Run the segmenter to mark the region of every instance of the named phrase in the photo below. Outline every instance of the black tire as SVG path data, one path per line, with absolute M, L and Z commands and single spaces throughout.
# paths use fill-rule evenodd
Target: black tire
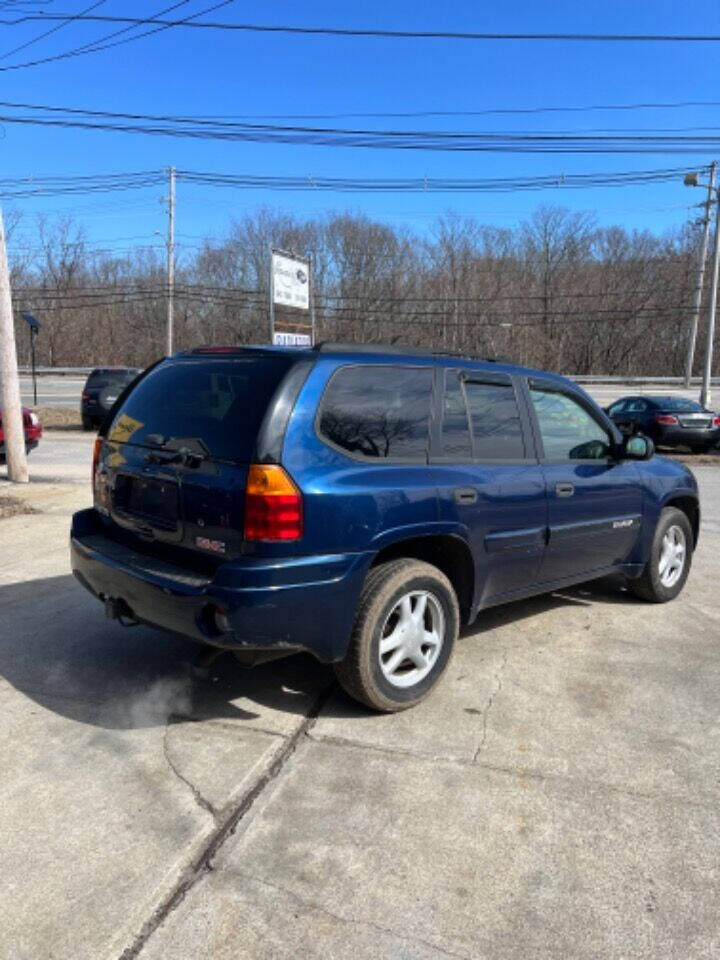
M 94 423 L 91 417 L 83 414 L 82 417 L 82 426 L 83 430 L 89 431 L 94 429 Z
M 692 453 L 697 454 L 705 454 L 710 452 L 712 445 L 708 444 L 696 444 L 691 446 Z
M 377 711 L 394 712 L 413 706 L 425 698 L 435 686 L 448 665 L 458 633 L 460 618 L 456 594 L 448 578 L 437 568 L 425 562 L 404 558 L 381 563 L 369 571 L 361 594 L 352 633 L 345 659 L 334 666 L 339 683 L 351 697 Z M 409 659 L 403 659 L 390 671 L 389 664 L 395 654 L 401 654 L 400 645 L 390 653 L 381 665 L 380 640 L 401 627 L 402 615 L 397 612 L 403 603 L 408 605 L 420 633 L 415 635 L 418 651 L 431 665 L 426 674 Z M 432 645 L 423 653 L 424 639 L 430 632 L 427 627 L 442 628 L 441 642 L 433 660 Z M 417 682 L 410 682 L 414 671 L 420 674 Z M 395 682 L 389 682 L 388 672 L 392 672 Z M 396 686 L 397 682 L 407 682 L 408 686 Z M 417 618 L 420 610 L 422 605 L 422 622 Z
M 673 507 L 667 507 L 662 510 L 654 535 L 649 559 L 640 577 L 628 581 L 629 590 L 640 598 L 650 602 L 663 603 L 674 599 L 682 590 L 690 571 L 694 541 L 691 525 L 685 513 Z M 680 529 L 684 538 L 684 562 L 679 576 L 670 586 L 662 582 L 660 571 L 660 564 L 663 551 L 663 543 L 665 536 L 673 527 Z

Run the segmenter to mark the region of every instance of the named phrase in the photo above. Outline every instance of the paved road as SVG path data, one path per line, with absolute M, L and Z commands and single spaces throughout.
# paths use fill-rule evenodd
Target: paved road
M 43 404 L 74 407 L 79 407 L 80 396 L 85 379 L 69 377 L 39 377 L 38 382 L 38 403 Z M 620 396 L 638 393 L 684 396 L 697 401 L 700 387 L 693 387 L 690 391 L 677 387 L 664 387 L 656 384 L 639 391 L 637 384 L 601 384 L 585 386 L 589 393 L 604 407 Z M 30 377 L 21 377 L 21 386 L 23 402 L 32 405 L 32 383 Z M 720 387 L 714 387 L 716 405 L 720 406 Z
M 333 687 L 331 672 L 302 656 L 245 673 L 226 657 L 203 682 L 188 677 L 194 646 L 142 627 L 127 630 L 103 618 L 101 608 L 68 574 L 67 534 L 70 512 L 89 501 L 89 484 L 35 483 L 22 492 L 45 512 L 0 521 L 0 755 L 4 760 L 0 786 L 0 960 L 286 960 L 354 957 L 358 960 L 566 960 L 714 960 L 720 953 L 720 729 L 717 720 L 720 548 L 720 487 L 717 467 L 699 467 L 705 526 L 691 579 L 682 597 L 666 607 L 633 602 L 610 580 L 486 612 L 464 635 L 443 684 L 427 704 L 399 716 L 374 716 L 359 709 Z
M 82 389 L 86 378 L 41 376 L 37 378 L 38 404 L 79 408 Z M 31 376 L 20 376 L 22 402 L 26 405 L 33 405 L 33 388 Z
M 46 430 L 37 448 L 31 452 L 28 458 L 28 465 L 31 481 L 89 484 L 91 467 L 92 447 L 95 434 L 91 432 Z M 7 474 L 4 467 L 0 467 L 0 478 Z

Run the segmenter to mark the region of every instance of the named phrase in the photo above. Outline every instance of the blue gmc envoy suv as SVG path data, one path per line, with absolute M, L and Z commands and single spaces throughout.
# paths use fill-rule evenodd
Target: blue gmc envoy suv
M 379 711 L 396 711 L 424 699 L 446 670 L 461 623 L 471 623 L 484 608 L 617 572 L 635 595 L 655 603 L 673 599 L 685 584 L 700 527 L 697 482 L 686 467 L 654 455 L 652 441 L 642 436 L 625 437 L 581 388 L 561 376 L 490 361 L 391 347 L 322 344 L 306 349 L 255 347 L 202 348 L 161 360 L 128 386 L 116 401 L 96 439 L 93 461 L 94 507 L 74 514 L 71 537 L 72 566 L 77 579 L 104 603 L 108 616 L 153 625 L 235 653 L 248 664 L 304 650 L 334 665 L 340 683 L 354 698 Z

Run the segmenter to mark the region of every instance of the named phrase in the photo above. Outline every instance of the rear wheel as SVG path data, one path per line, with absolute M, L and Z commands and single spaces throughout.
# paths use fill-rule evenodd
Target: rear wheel
M 92 418 L 88 416 L 83 414 L 82 417 L 82 428 L 87 431 L 93 429 L 94 425 Z
M 654 536 L 649 560 L 639 578 L 628 581 L 628 587 L 637 596 L 651 602 L 666 602 L 675 598 L 681 591 L 689 573 L 692 557 L 693 534 L 690 523 L 685 513 L 675 508 L 669 507 L 662 511 Z
M 699 454 L 709 453 L 713 445 L 704 443 L 705 444 L 696 444 L 691 446 L 692 453 Z
M 447 667 L 459 629 L 459 612 L 457 598 L 450 582 L 440 570 L 425 562 L 409 559 L 398 559 L 381 564 L 370 570 L 362 592 L 346 658 L 335 666 L 336 675 L 343 688 L 355 699 L 376 710 L 387 712 L 400 711 L 416 704 L 429 694 Z

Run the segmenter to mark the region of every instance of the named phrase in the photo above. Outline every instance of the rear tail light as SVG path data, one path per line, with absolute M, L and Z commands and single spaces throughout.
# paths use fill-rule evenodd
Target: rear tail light
M 678 425 L 678 418 L 672 415 L 659 414 L 661 415 L 656 415 L 655 420 L 657 423 L 667 425 Z
M 98 469 L 100 462 L 100 454 L 103 442 L 101 436 L 96 436 L 93 444 L 92 461 L 92 467 L 91 478 L 94 490 L 97 494 L 98 476 Z
M 720 426 L 720 415 L 713 417 L 712 424 L 714 426 Z
M 301 539 L 303 532 L 302 496 L 290 477 L 280 465 L 251 465 L 248 473 L 245 502 L 245 540 L 287 541 Z
M 82 399 L 83 401 L 87 401 L 89 397 L 89 394 L 86 392 L 88 391 L 83 391 L 82 394 Z

